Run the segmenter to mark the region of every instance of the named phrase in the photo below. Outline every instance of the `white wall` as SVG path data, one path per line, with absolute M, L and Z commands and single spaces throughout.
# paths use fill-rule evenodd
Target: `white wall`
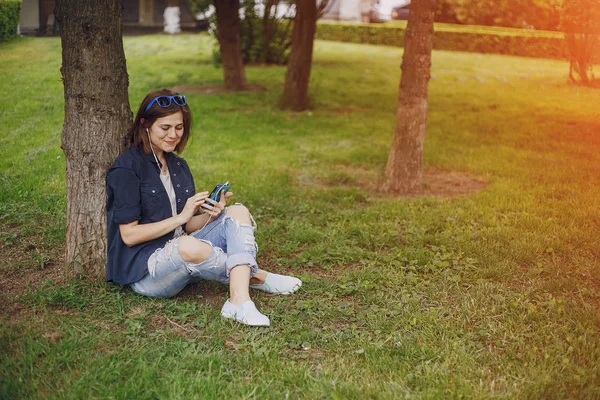
M 340 21 L 353 21 L 357 22 L 361 20 L 361 0 L 345 0 L 340 1 L 339 16 Z
M 39 0 L 22 0 L 22 4 L 21 13 L 19 24 L 21 33 L 35 33 L 36 30 L 39 29 Z
M 325 20 L 336 20 L 357 22 L 361 22 L 361 14 L 365 19 L 368 17 L 368 13 L 371 7 L 373 0 L 329 0 L 329 3 L 322 18 Z M 367 22 L 369 20 L 364 20 L 363 22 Z

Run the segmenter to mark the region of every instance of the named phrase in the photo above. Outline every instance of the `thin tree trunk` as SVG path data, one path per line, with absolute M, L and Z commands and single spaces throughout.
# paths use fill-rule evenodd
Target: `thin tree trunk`
M 402 73 L 399 91 L 395 131 L 393 140 L 383 178 L 382 189 L 387 192 L 400 193 L 407 193 L 413 190 L 421 183 L 422 175 L 422 157 L 428 106 L 428 82 L 430 78 L 431 57 L 435 0 L 414 0 L 411 4 L 411 8 L 406 32 L 402 65 Z
M 290 109 L 294 111 L 301 111 L 307 108 L 308 104 L 308 88 L 311 68 L 314 37 L 316 28 L 317 12 L 316 0 L 303 0 L 296 3 L 296 15 L 294 19 L 294 25 L 292 33 L 292 48 L 288 64 L 285 81 L 284 90 L 281 98 L 279 104 L 282 109 Z
M 239 0 L 214 0 L 217 20 L 217 36 L 219 41 L 221 57 L 224 73 L 224 80 L 225 88 L 237 91 L 245 90 L 247 85 L 241 53 L 240 28 L 239 11 Z
M 97 279 L 104 277 L 104 270 L 106 254 L 106 210 L 105 173 L 121 150 L 124 136 L 132 118 L 128 99 L 128 78 L 122 40 L 122 0 L 108 0 L 100 2 L 93 0 L 58 0 L 56 6 L 56 17 L 61 28 L 62 60 L 61 71 L 64 85 L 65 111 L 62 138 L 62 147 L 66 160 L 67 213 L 66 254 L 67 267 L 71 273 L 88 275 Z
M 591 76 L 590 71 L 591 69 L 588 62 L 589 62 L 591 54 L 590 47 L 590 34 L 581 34 L 580 44 L 581 46 L 579 54 L 579 68 L 582 81 L 584 85 L 589 85 Z
M 276 16 L 277 9 L 278 5 L 278 1 L 274 0 L 266 0 L 262 23 L 262 36 L 263 46 L 261 60 L 264 63 L 268 63 L 270 60 L 270 45 L 273 39 L 274 23 Z M 271 10 L 275 5 L 275 11 L 273 15 Z

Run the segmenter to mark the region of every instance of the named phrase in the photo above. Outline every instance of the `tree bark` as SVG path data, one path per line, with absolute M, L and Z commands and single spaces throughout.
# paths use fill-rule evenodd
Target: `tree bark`
M 239 13 L 239 0 L 214 0 L 215 9 L 217 20 L 217 36 L 219 41 L 221 58 L 223 67 L 225 88 L 230 90 L 241 91 L 246 89 L 247 85 L 241 52 L 240 26 Z
M 316 28 L 317 12 L 316 0 L 304 0 L 296 2 L 296 15 L 294 19 L 294 25 L 292 33 L 292 47 L 285 79 L 284 90 L 281 98 L 279 104 L 282 109 L 290 109 L 294 111 L 301 111 L 306 109 L 308 105 L 308 88 L 311 68 L 314 37 Z
M 428 105 L 428 82 L 430 78 L 431 57 L 435 0 L 412 0 L 405 38 L 401 80 L 399 89 L 398 104 L 394 136 L 383 178 L 382 189 L 387 192 L 398 193 L 408 193 L 420 185 L 422 177 L 422 156 L 426 125 Z
M 56 17 L 61 27 L 62 59 L 61 71 L 64 85 L 65 111 L 61 145 L 66 159 L 67 222 L 66 243 L 66 261 L 68 271 L 77 275 L 84 274 L 97 279 L 103 278 L 106 254 L 106 208 L 105 173 L 121 150 L 125 133 L 131 122 L 131 114 L 128 98 L 128 78 L 122 40 L 122 0 L 58 0 L 56 6 Z

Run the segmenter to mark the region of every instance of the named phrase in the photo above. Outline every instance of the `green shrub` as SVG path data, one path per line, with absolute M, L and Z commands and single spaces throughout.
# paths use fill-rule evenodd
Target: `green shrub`
M 516 28 L 524 28 L 529 27 L 541 30 L 558 30 L 560 21 L 561 9 L 564 0 L 437 0 L 436 17 L 446 17 L 446 21 L 437 20 L 441 22 L 456 22 L 469 25 L 498 26 Z M 456 21 L 450 21 L 449 17 L 454 17 Z
M 293 20 L 288 18 L 278 18 L 272 12 L 266 19 L 256 13 L 256 7 L 257 2 L 254 0 L 245 0 L 241 6 L 242 12 L 240 18 L 240 43 L 242 58 L 244 64 L 265 64 L 286 65 L 291 49 L 291 36 L 293 24 Z M 221 57 L 219 44 L 217 40 L 213 49 L 213 61 L 215 65 L 221 65 Z M 216 33 L 216 19 L 213 15 L 209 32 L 214 36 Z
M 554 32 L 523 30 L 506 28 L 436 24 L 433 43 L 434 49 L 443 50 L 501 54 L 541 58 L 549 58 L 564 59 L 566 55 L 564 40 L 562 33 Z M 366 24 L 357 24 L 330 22 L 318 22 L 317 27 L 316 38 L 318 39 L 403 47 L 406 23 L 393 23 L 380 25 Z
M 272 15 L 266 20 L 255 12 L 255 1 L 244 1 L 244 16 L 240 21 L 240 28 L 242 57 L 245 64 L 254 63 L 275 64 L 282 65 L 286 64 L 288 59 L 291 48 L 291 33 L 292 21 L 288 19 L 279 19 Z M 270 37 L 265 37 L 264 33 L 266 28 L 266 24 L 270 24 Z
M 0 0 L 0 41 L 7 40 L 17 35 L 17 29 L 19 21 L 21 8 L 21 0 Z
M 600 31 L 600 3 L 596 0 L 565 0 L 562 16 L 562 29 L 565 33 L 565 37 L 569 56 L 570 66 L 570 72 L 569 76 L 573 81 L 585 84 L 590 84 L 594 79 L 593 68 L 593 64 L 598 62 L 598 42 L 597 38 Z

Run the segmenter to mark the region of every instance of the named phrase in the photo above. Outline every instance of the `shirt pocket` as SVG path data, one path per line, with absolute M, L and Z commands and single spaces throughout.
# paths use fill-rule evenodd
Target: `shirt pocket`
M 194 195 L 195 193 L 193 184 L 189 185 L 180 185 L 182 186 L 180 192 L 181 195 L 178 200 L 177 207 L 179 212 L 182 210 L 186 203 L 188 199 Z
M 153 222 L 156 222 L 164 219 L 163 215 L 165 212 L 165 207 L 168 207 L 169 214 L 171 213 L 171 209 L 168 203 L 168 197 L 164 186 L 148 185 L 140 185 L 142 212 L 142 219 L 147 219 Z
M 188 198 L 193 196 L 195 193 L 194 189 L 194 185 L 182 185 L 181 191 L 182 195 L 182 200 L 183 202 L 187 200 Z

